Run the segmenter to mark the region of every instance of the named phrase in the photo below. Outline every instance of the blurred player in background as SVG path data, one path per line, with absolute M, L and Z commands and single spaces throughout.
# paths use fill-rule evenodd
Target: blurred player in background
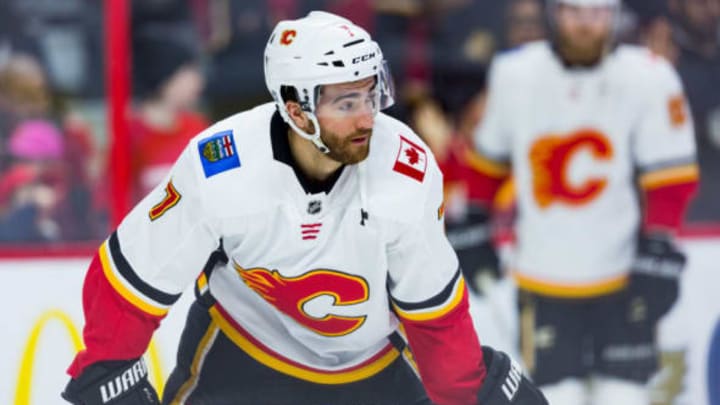
M 718 33 L 720 28 L 720 0 L 669 0 L 671 17 L 675 22 L 673 38 L 677 44 L 677 57 L 676 66 L 689 98 L 692 102 L 692 115 L 695 123 L 699 165 L 704 173 L 720 173 L 720 37 Z M 706 221 L 720 221 L 720 216 L 717 209 L 720 204 L 720 188 L 716 179 L 711 176 L 704 176 L 699 185 L 697 197 L 693 201 L 688 211 L 688 220 L 693 222 Z
M 302 19 L 280 22 L 266 44 L 265 81 L 275 101 L 232 116 L 203 131 L 189 143 L 164 181 L 141 201 L 100 248 L 87 273 L 83 295 L 86 349 L 78 354 L 69 370 L 72 378 L 62 396 L 74 404 L 141 405 L 159 403 L 141 358 L 155 329 L 182 292 L 196 279 L 196 301 L 191 307 L 179 346 L 177 364 L 165 387 L 162 404 L 252 405 L 263 404 L 360 404 L 519 405 L 548 405 L 544 398 L 505 354 L 480 345 L 468 311 L 468 294 L 457 259 L 443 232 L 442 176 L 431 152 L 410 128 L 378 111 L 392 104 L 392 87 L 380 48 L 363 29 L 331 13 L 315 12 Z
M 488 104 L 484 120 L 476 133 L 476 146 L 486 165 L 486 175 L 478 185 L 490 201 L 502 180 L 512 173 L 517 191 L 516 255 L 510 271 L 519 287 L 520 350 L 528 368 L 553 405 L 604 404 L 643 405 L 649 403 L 645 382 L 657 369 L 655 326 L 677 298 L 678 276 L 686 261 L 673 239 L 698 180 L 692 122 L 681 83 L 669 62 L 643 48 L 616 44 L 612 37 L 620 12 L 619 0 L 552 0 L 547 4 L 551 39 L 527 45 L 497 56 L 490 71 Z

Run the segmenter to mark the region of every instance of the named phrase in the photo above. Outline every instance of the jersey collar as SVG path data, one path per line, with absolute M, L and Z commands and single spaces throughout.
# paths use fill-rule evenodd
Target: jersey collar
M 289 126 L 282 118 L 278 111 L 275 111 L 271 119 L 270 132 L 273 155 L 274 159 L 291 167 L 304 191 L 309 194 L 316 194 L 322 192 L 329 193 L 341 175 L 345 166 L 342 166 L 326 180 L 322 181 L 318 181 L 308 178 L 299 167 L 291 152 L 289 143 L 288 134 Z

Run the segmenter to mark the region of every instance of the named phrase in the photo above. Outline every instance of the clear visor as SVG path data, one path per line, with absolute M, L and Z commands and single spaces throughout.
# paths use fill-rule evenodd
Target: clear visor
M 383 61 L 381 72 L 376 75 L 356 81 L 320 86 L 316 100 L 315 115 L 319 117 L 331 117 L 335 118 L 352 117 L 367 115 L 375 116 L 379 111 L 394 105 L 394 85 L 387 64 Z

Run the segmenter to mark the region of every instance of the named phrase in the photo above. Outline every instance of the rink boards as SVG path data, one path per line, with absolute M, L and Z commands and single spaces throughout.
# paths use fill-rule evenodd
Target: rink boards
M 68 380 L 65 371 L 79 347 L 82 324 L 81 297 L 82 280 L 89 259 L 0 259 L 0 303 L 3 313 L 0 323 L 0 393 L 0 404 L 24 405 L 39 404 L 45 405 L 64 404 L 58 395 Z M 720 317 L 720 238 L 687 239 L 684 243 L 690 259 L 684 278 L 680 302 L 664 322 L 661 329 L 661 339 L 663 346 L 670 348 L 685 346 L 689 347 L 687 387 L 682 404 L 709 405 L 707 380 L 709 343 L 715 323 Z M 515 331 L 512 309 L 514 292 L 509 284 L 504 284 L 489 299 L 476 299 L 473 303 L 473 315 L 483 343 L 493 345 L 514 353 Z M 175 352 L 187 308 L 192 299 L 192 293 L 189 289 L 173 308 L 157 333 L 147 354 L 151 377 L 155 382 L 164 380 L 174 364 Z

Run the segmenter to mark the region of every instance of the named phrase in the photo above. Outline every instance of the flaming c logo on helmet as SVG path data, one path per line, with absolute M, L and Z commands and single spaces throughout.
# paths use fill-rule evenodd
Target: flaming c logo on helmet
M 295 38 L 297 34 L 296 30 L 290 29 L 286 30 L 284 30 L 281 35 L 279 42 L 283 45 L 290 45 L 293 41 Z
M 302 325 L 324 336 L 342 336 L 350 333 L 357 329 L 364 323 L 366 316 L 345 316 L 328 313 L 322 317 L 316 317 L 307 313 L 304 307 L 307 302 L 324 295 L 334 298 L 332 308 L 344 307 L 368 301 L 369 295 L 367 282 L 363 278 L 332 270 L 313 270 L 296 277 L 284 277 L 276 270 L 270 270 L 263 268 L 244 269 L 235 262 L 234 267 L 245 283 L 269 303 Z
M 572 133 L 568 136 L 549 135 L 540 138 L 532 144 L 529 155 L 532 171 L 533 192 L 537 203 L 541 208 L 546 208 L 555 203 L 560 202 L 571 205 L 582 205 L 588 203 L 598 196 L 607 187 L 607 179 L 594 177 L 586 179 L 582 184 L 574 184 L 570 181 L 569 169 L 572 158 L 583 149 L 589 150 L 595 160 L 609 160 L 613 154 L 612 146 L 606 136 L 593 129 L 584 129 Z

